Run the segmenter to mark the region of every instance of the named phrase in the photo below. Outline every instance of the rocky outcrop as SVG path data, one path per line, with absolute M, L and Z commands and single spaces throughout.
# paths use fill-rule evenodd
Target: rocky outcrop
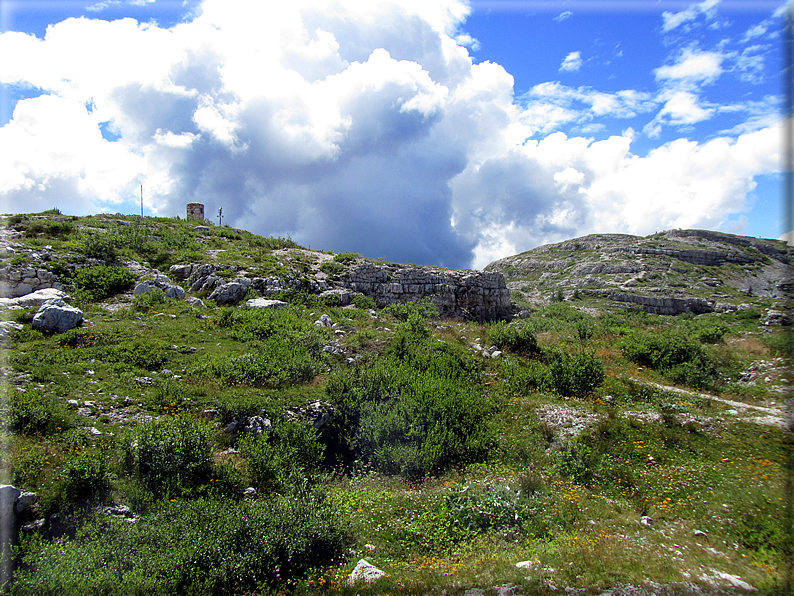
M 790 264 L 791 249 L 782 241 L 753 238 L 701 230 L 672 230 L 645 237 L 615 234 L 596 234 L 556 244 L 547 245 L 491 263 L 484 271 L 504 273 L 510 290 L 517 290 L 530 302 L 546 302 L 560 292 L 569 297 L 576 291 L 581 295 L 602 296 L 618 302 L 636 304 L 653 313 L 670 314 L 727 311 L 746 301 L 748 296 L 760 298 L 785 298 L 794 286 L 794 270 Z
M 9 556 L 10 546 L 17 544 L 19 532 L 24 523 L 32 518 L 31 513 L 39 497 L 37 493 L 25 492 L 11 485 L 0 485 L 0 585 L 6 586 L 12 570 L 12 561 Z M 37 526 L 43 525 L 43 520 Z

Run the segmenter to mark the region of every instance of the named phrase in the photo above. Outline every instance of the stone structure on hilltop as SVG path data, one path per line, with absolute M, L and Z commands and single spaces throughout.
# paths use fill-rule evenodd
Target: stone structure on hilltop
M 186 205 L 186 219 L 189 221 L 204 221 L 205 217 L 204 212 L 204 205 L 200 203 L 193 202 Z

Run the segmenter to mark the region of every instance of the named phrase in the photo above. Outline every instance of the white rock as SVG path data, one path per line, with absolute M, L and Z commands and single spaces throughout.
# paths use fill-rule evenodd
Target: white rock
M 263 309 L 271 308 L 275 309 L 287 307 L 288 303 L 278 300 L 273 300 L 259 297 L 261 298 L 250 299 L 246 301 L 246 306 L 250 308 L 254 308 Z
M 526 560 L 528 561 L 524 561 L 517 563 L 515 565 L 517 569 L 522 569 L 531 570 L 535 568 L 535 562 L 534 562 L 530 560 Z
M 40 307 L 33 319 L 32 324 L 33 329 L 44 331 L 53 331 L 60 333 L 67 331 L 80 325 L 83 319 L 83 313 L 79 309 L 69 306 L 60 298 L 55 298 L 47 301 Z
M 385 572 L 379 569 L 362 558 L 351 573 L 347 581 L 347 585 L 353 585 L 358 581 L 363 581 L 367 583 L 374 581 L 386 575 Z

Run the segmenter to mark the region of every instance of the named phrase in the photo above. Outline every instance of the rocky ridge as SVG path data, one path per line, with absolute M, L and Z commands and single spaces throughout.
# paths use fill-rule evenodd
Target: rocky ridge
M 783 241 L 759 239 L 703 230 L 671 230 L 645 237 L 617 234 L 595 234 L 560 243 L 547 245 L 493 262 L 485 268 L 485 272 L 499 272 L 505 276 L 508 288 L 529 299 L 546 301 L 560 290 L 567 299 L 575 294 L 598 297 L 626 305 L 635 304 L 652 313 L 668 315 L 736 310 L 754 298 L 784 299 L 793 286 L 794 272 L 791 265 L 792 251 Z

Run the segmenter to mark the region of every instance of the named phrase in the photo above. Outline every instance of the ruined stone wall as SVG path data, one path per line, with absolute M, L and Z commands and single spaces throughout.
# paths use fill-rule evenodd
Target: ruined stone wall
M 415 302 L 427 297 L 434 303 L 442 316 L 487 321 L 509 317 L 511 313 L 511 304 L 504 277 L 501 273 L 449 270 L 426 267 L 399 267 L 367 263 L 362 263 L 350 267 L 348 277 L 342 282 L 345 287 L 373 298 L 380 307 L 396 303 Z
M 7 298 L 15 298 L 23 296 L 44 288 L 52 288 L 63 290 L 63 286 L 54 274 L 44 269 L 31 267 L 15 268 L 7 265 L 0 267 L 0 297 Z

